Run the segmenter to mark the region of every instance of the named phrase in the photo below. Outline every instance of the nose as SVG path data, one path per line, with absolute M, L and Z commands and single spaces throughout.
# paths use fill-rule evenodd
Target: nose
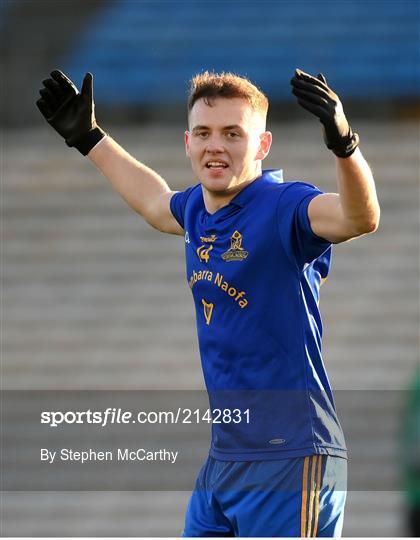
M 224 148 L 221 137 L 220 136 L 216 134 L 211 134 L 207 140 L 206 151 L 209 153 L 219 153 L 224 152 Z

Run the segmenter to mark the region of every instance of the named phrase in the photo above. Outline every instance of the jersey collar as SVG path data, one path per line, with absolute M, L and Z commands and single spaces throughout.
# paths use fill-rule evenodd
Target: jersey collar
M 268 170 L 263 170 L 262 175 L 258 177 L 235 196 L 230 202 L 230 203 L 222 207 L 214 213 L 210 214 L 205 210 L 204 199 L 201 200 L 204 208 L 204 212 L 201 218 L 206 231 L 211 231 L 213 227 L 214 227 L 237 212 L 244 207 L 254 199 L 255 195 L 260 188 L 268 183 L 283 183 L 282 170 L 278 169 L 266 169 Z
M 264 185 L 268 183 L 283 183 L 283 171 L 280 169 L 267 169 L 263 171 L 261 176 L 256 178 L 252 183 L 247 186 L 242 190 L 231 200 L 229 204 L 233 204 L 242 208 L 251 201 L 254 197 L 256 192 Z

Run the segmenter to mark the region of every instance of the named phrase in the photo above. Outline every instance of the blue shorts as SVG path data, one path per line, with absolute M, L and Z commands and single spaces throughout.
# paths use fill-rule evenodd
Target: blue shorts
M 187 508 L 183 537 L 340 537 L 342 531 L 347 484 L 347 460 L 343 458 L 323 455 L 269 461 L 225 461 L 217 460 L 209 456 L 200 471 Z

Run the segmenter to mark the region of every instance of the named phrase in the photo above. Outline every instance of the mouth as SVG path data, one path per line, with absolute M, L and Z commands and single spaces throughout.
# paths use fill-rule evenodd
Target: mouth
M 228 164 L 222 161 L 218 160 L 211 160 L 206 163 L 206 168 L 214 170 L 222 170 L 228 168 Z

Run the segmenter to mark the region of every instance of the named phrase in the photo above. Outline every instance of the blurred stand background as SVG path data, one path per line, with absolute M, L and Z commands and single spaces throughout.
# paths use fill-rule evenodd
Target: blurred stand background
M 395 403 L 404 403 L 406 386 L 419 360 L 419 54 L 419 5 L 417 1 L 314 2 L 172 1 L 42 1 L 3 0 L 0 11 L 3 227 L 3 389 L 203 389 L 196 337 L 193 305 L 184 275 L 183 239 L 154 232 L 120 200 L 86 159 L 67 147 L 42 118 L 35 105 L 40 84 L 53 68 L 63 69 L 79 86 L 86 70 L 94 73 L 96 110 L 99 123 L 131 153 L 158 171 L 175 190 L 195 183 L 183 148 L 188 80 L 201 70 L 230 70 L 250 77 L 270 98 L 269 125 L 275 140 L 265 167 L 283 167 L 286 180 L 308 180 L 325 191 L 335 191 L 334 160 L 323 144 L 318 123 L 296 104 L 288 83 L 296 66 L 315 75 L 321 71 L 342 100 L 351 125 L 361 136 L 361 148 L 374 172 L 383 213 L 378 233 L 334 248 L 332 274 L 322 291 L 325 360 L 334 389 L 355 391 L 353 416 L 347 405 L 342 427 L 358 419 L 366 433 L 366 451 L 371 458 L 394 461 L 396 467 L 382 471 L 389 480 L 389 490 L 349 491 L 344 536 L 409 536 L 400 477 L 399 438 L 401 411 Z M 103 536 L 175 536 L 181 533 L 189 492 L 10 492 L 3 495 L 3 536 Z M 378 399 L 378 410 L 363 411 L 363 395 L 387 391 L 401 393 L 401 399 L 391 400 L 388 408 Z M 381 440 L 369 440 L 369 425 L 383 424 Z

